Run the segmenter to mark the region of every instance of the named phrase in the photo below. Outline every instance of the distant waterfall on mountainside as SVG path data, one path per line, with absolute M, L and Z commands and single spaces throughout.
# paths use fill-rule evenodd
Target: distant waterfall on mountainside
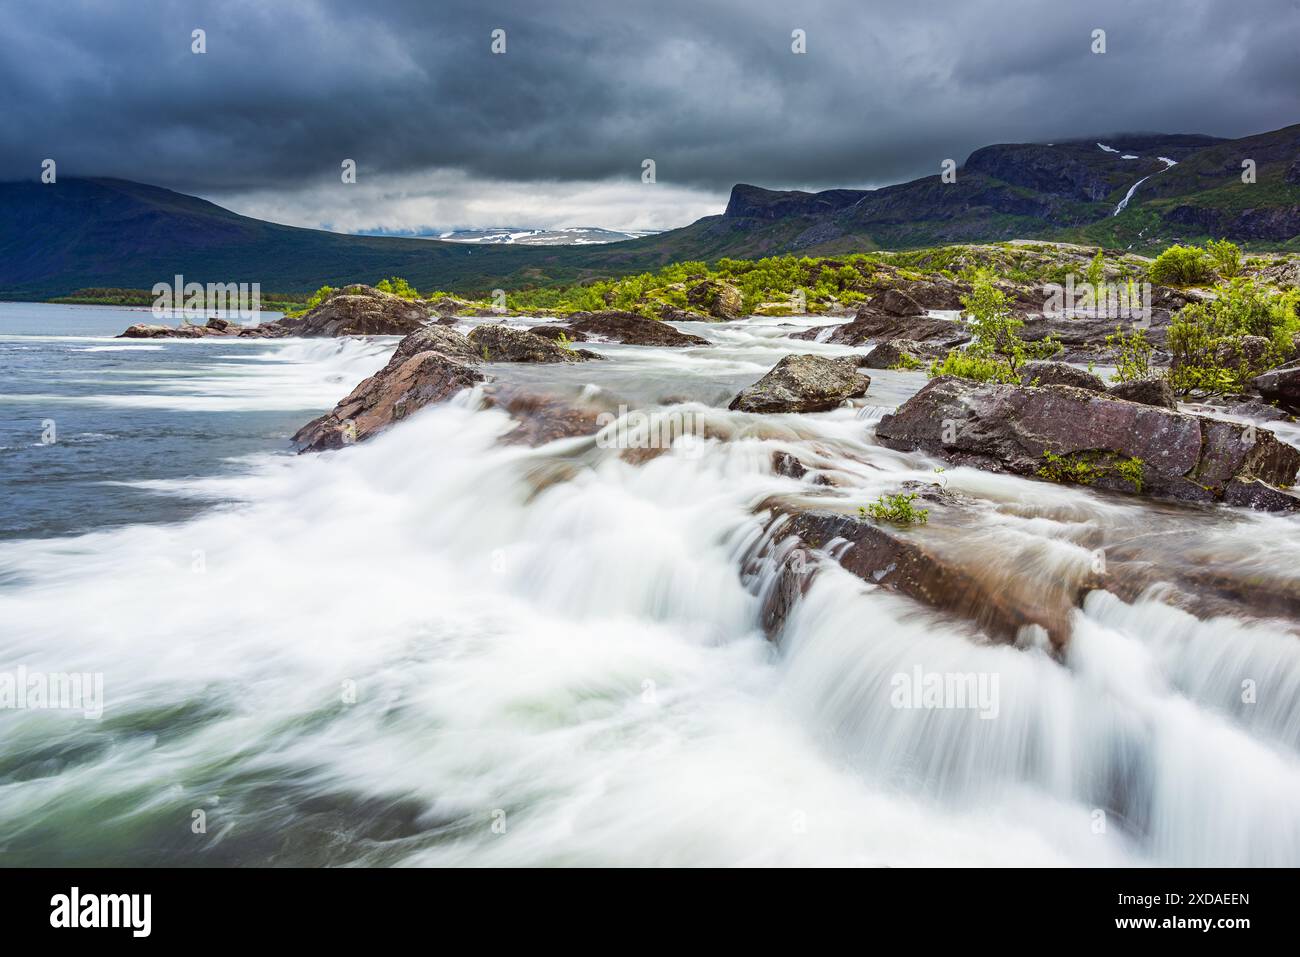
M 1144 182 L 1155 174 L 1149 174 L 1140 179 L 1130 187 L 1123 199 L 1118 203 L 1111 216 L 1117 216 L 1125 209 L 1138 188 Z M 1165 164 L 1166 170 L 1177 164 L 1174 160 L 1162 156 L 1156 158 Z M 1099 143 L 1100 148 L 1108 152 L 1118 152 Z M 1123 158 L 1138 158 L 1126 156 Z

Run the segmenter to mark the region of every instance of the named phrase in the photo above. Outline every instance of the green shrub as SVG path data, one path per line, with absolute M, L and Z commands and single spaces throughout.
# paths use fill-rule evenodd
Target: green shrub
M 1105 264 L 1103 251 L 1099 248 L 1097 252 L 1086 271 L 1085 277 L 1085 281 L 1095 288 L 1101 285 L 1105 279 Z
M 955 375 L 981 382 L 1018 383 L 1020 378 L 1019 369 L 1025 360 L 1048 358 L 1061 350 L 1061 344 L 1051 336 L 1037 343 L 1026 344 L 1018 334 L 1024 323 L 1011 311 L 1009 298 L 994 286 L 990 274 L 981 271 L 972 278 L 972 292 L 960 300 L 970 318 L 968 325 L 974 339 L 965 349 L 953 348 L 943 360 L 932 363 L 929 376 Z
M 941 361 L 936 361 L 931 364 L 928 375 L 932 378 L 944 375 L 952 375 L 980 382 L 1005 383 L 1014 384 L 1019 383 L 1020 377 L 1008 363 L 997 357 L 983 355 L 974 351 L 955 348 Z
M 1217 299 L 1189 304 L 1174 317 L 1168 332 L 1168 347 L 1172 354 L 1170 381 L 1177 395 L 1215 395 L 1242 391 L 1251 378 L 1289 359 L 1294 351 L 1292 339 L 1300 329 L 1296 311 L 1298 296 L 1294 290 L 1276 296 L 1250 279 L 1239 278 L 1217 288 Z M 1248 348 L 1247 337 L 1260 337 L 1269 343 L 1262 351 Z
M 1153 347 L 1147 339 L 1144 330 L 1138 329 L 1126 334 L 1118 325 L 1115 334 L 1106 337 L 1106 345 L 1119 351 L 1116 373 L 1112 377 L 1112 381 L 1119 382 L 1139 381 L 1154 377 L 1151 362 Z
M 302 309 L 294 311 L 285 311 L 285 318 L 296 318 L 304 314 L 319 305 L 336 291 L 333 287 L 326 285 L 321 287 L 314 293 L 310 296 Z
M 1200 285 L 1212 281 L 1213 273 L 1210 260 L 1198 246 L 1175 246 L 1168 248 L 1159 255 L 1149 268 L 1148 274 L 1151 282 L 1162 285 L 1175 286 Z
M 1039 476 L 1048 480 L 1064 484 L 1090 485 L 1103 476 L 1114 475 L 1131 484 L 1136 492 L 1142 492 L 1144 460 L 1136 457 L 1120 458 L 1111 453 L 1074 453 L 1066 455 L 1057 455 L 1049 451 L 1044 451 L 1044 463 L 1036 471 Z
M 912 502 L 918 497 L 918 493 L 900 494 L 893 495 L 881 494 L 875 503 L 859 507 L 859 516 L 864 519 L 868 516 L 878 521 L 885 521 L 897 524 L 924 524 L 928 522 L 929 509 L 915 509 Z
M 1237 277 L 1241 273 L 1242 260 L 1240 248 L 1230 241 L 1224 240 L 1219 241 L 1211 240 L 1206 245 L 1206 252 L 1212 261 L 1216 270 L 1221 277 L 1229 279 Z
M 901 352 L 895 364 L 890 367 L 892 370 L 903 371 L 908 371 L 923 368 L 923 362 L 907 352 Z
M 405 279 L 398 277 L 391 277 L 378 282 L 375 287 L 379 291 L 392 294 L 407 299 L 419 299 L 420 295 Z

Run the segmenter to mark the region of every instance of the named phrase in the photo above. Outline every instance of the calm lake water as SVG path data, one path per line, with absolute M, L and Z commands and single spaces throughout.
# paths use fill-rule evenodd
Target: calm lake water
M 148 309 L 40 304 L 0 303 L 0 538 L 51 536 L 140 521 L 168 521 L 192 513 L 201 503 L 183 496 L 157 494 L 159 487 L 235 470 L 246 455 L 270 451 L 289 453 L 288 438 L 314 415 L 334 405 L 350 388 L 381 365 L 392 343 L 347 341 L 187 340 L 125 340 L 113 338 L 133 323 L 151 321 Z

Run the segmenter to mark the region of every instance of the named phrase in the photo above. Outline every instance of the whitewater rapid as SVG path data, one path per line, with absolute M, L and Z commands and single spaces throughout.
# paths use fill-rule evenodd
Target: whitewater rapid
M 1199 620 L 1150 596 L 1131 605 L 1096 591 L 1075 614 L 1067 652 L 990 643 L 970 627 L 828 566 L 795 609 L 777 646 L 762 635 L 759 590 L 738 571 L 765 531 L 761 504 L 772 495 L 817 496 L 848 510 L 909 479 L 935 480 L 938 463 L 875 446 L 871 416 L 849 408 L 811 417 L 732 414 L 705 401 L 763 373 L 783 352 L 848 349 L 788 340 L 776 321 L 688 326 L 716 345 L 674 352 L 605 346 L 606 362 L 565 368 L 571 386 L 658 402 L 670 388 L 683 394 L 675 406 L 707 417 L 713 438 L 634 465 L 586 437 L 535 448 L 502 444 L 513 423 L 473 393 L 421 412 L 365 444 L 322 455 L 257 454 L 218 474 L 152 483 L 152 493 L 207 502 L 192 519 L 0 543 L 0 666 L 104 673 L 104 720 L 47 711 L 0 712 L 0 853 L 15 863 L 392 864 L 1300 865 L 1300 656 L 1293 620 Z M 1156 520 L 1135 501 L 951 467 L 941 480 L 987 504 L 974 534 L 991 561 L 1031 572 L 1089 562 L 1095 537 Z M 386 350 L 290 343 L 268 346 L 267 370 L 209 371 L 173 384 L 176 405 L 226 404 L 377 367 Z M 1296 575 L 1295 519 L 1222 514 L 1184 520 L 1223 561 L 1263 562 Z M 917 668 L 998 675 L 998 715 L 892 706 L 890 678 Z M 778 449 L 820 466 L 840 484 L 819 489 L 772 472 Z M 866 401 L 894 406 L 922 379 L 882 371 Z M 1241 676 L 1257 682 L 1257 702 L 1242 704 Z

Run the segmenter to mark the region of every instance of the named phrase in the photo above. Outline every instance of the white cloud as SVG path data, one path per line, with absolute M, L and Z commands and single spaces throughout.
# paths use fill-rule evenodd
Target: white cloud
M 668 183 L 643 184 L 637 177 L 624 181 L 515 182 L 478 179 L 456 170 L 431 170 L 426 173 L 387 174 L 369 179 L 361 166 L 356 184 L 320 183 L 299 188 L 205 194 L 205 198 L 244 215 L 290 225 L 353 233 L 383 230 L 401 232 L 504 226 L 544 227 L 595 226 L 613 229 L 663 230 L 685 225 L 703 216 L 721 213 L 727 201 L 726 194 Z

